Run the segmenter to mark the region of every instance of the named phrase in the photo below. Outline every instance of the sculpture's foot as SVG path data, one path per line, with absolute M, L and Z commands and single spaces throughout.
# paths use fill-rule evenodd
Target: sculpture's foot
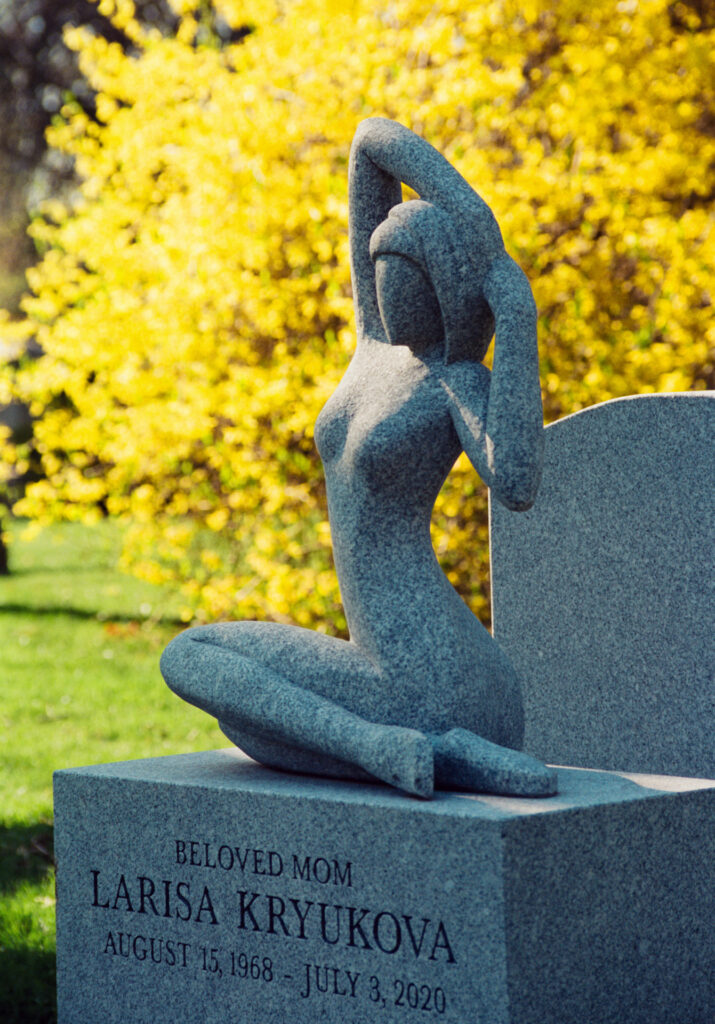
M 359 757 L 354 758 L 361 767 L 377 778 L 407 793 L 428 799 L 434 794 L 434 755 L 432 743 L 423 733 L 409 728 L 368 724 Z
M 434 756 L 436 783 L 445 788 L 504 795 L 539 797 L 554 795 L 557 791 L 557 778 L 555 772 L 527 754 L 489 742 L 476 734 L 460 728 L 456 728 L 434 739 Z
M 223 719 L 219 719 L 219 726 L 227 737 L 250 756 L 264 765 L 282 770 L 340 778 L 367 780 L 376 778 L 407 793 L 429 799 L 434 791 L 434 757 L 432 743 L 423 733 L 411 729 L 368 722 L 349 715 L 350 728 L 344 734 L 343 759 L 339 760 L 318 751 L 256 733 L 239 724 Z

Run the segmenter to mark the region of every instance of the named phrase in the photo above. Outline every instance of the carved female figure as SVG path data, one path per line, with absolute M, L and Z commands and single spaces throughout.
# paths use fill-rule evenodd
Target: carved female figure
M 224 733 L 248 754 L 271 767 L 342 777 L 380 779 L 411 793 L 430 797 L 434 787 L 539 795 L 556 792 L 553 772 L 517 750 L 523 739 L 523 711 L 518 680 L 506 656 L 450 585 L 435 558 L 430 539 L 430 516 L 438 492 L 462 449 L 497 500 L 516 510 L 531 506 L 540 480 L 543 438 L 536 341 L 536 311 L 527 279 L 505 253 L 500 231 L 489 208 L 450 164 L 427 143 L 399 124 L 375 117 L 360 124 L 352 146 L 349 184 L 351 257 L 358 346 L 344 377 L 317 419 L 315 436 L 325 471 L 334 554 L 350 635 L 349 642 L 292 626 L 254 622 L 232 622 L 197 627 L 180 634 L 163 653 L 161 665 L 166 682 L 178 695 L 216 716 Z M 492 373 L 481 363 L 496 325 Z M 401 181 L 412 187 L 422 199 L 401 203 Z

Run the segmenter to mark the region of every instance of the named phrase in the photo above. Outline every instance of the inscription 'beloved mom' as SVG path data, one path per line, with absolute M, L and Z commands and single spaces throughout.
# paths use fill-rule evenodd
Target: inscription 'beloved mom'
M 400 952 L 412 957 L 455 965 L 456 960 L 446 926 L 440 918 L 402 913 L 387 907 L 372 908 L 358 905 L 352 893 L 332 902 L 261 891 L 253 891 L 246 884 L 250 875 L 300 884 L 354 888 L 353 861 L 235 844 L 200 841 L 188 838 L 174 838 L 171 842 L 173 871 L 157 876 L 91 869 L 91 906 L 98 911 L 142 916 L 146 920 L 162 918 L 190 925 L 207 926 L 226 925 L 245 935 L 263 933 L 298 942 L 312 940 L 334 947 L 339 946 L 378 952 L 391 956 Z M 226 880 L 237 875 L 242 878 L 244 887 L 226 889 Z
M 314 881 L 324 885 L 331 884 L 352 887 L 352 861 L 341 862 L 335 858 L 318 857 L 293 853 L 289 856 L 282 855 L 280 851 L 183 839 L 174 839 L 176 865 L 195 867 L 203 867 L 213 870 L 233 871 L 278 877 L 284 874 L 292 875 L 293 880 Z

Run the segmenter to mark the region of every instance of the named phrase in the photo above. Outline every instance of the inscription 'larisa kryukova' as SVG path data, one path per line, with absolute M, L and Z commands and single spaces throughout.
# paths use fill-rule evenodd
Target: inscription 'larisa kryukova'
M 328 903 L 237 889 L 231 896 L 236 902 L 227 910 L 221 907 L 206 885 L 192 888 L 190 881 L 119 875 L 112 883 L 101 877 L 102 871 L 94 869 L 91 873 L 92 907 L 107 912 L 119 912 L 178 920 L 188 923 L 218 925 L 220 919 L 245 932 L 270 934 L 293 940 L 316 940 L 330 946 L 344 946 L 392 955 L 401 951 L 419 958 L 456 965 L 452 944 L 443 920 L 397 913 L 387 910 Z

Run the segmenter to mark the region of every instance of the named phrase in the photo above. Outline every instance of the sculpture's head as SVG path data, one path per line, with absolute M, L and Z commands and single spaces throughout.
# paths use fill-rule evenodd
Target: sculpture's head
M 377 297 L 384 326 L 391 344 L 407 344 L 416 353 L 421 354 L 438 345 L 444 344 L 446 360 L 452 362 L 461 359 L 481 361 L 486 353 L 494 330 L 494 318 L 483 296 L 481 279 L 460 240 L 459 228 L 447 213 L 430 203 L 413 199 L 393 207 L 388 216 L 374 231 L 370 243 L 370 254 L 375 264 Z

